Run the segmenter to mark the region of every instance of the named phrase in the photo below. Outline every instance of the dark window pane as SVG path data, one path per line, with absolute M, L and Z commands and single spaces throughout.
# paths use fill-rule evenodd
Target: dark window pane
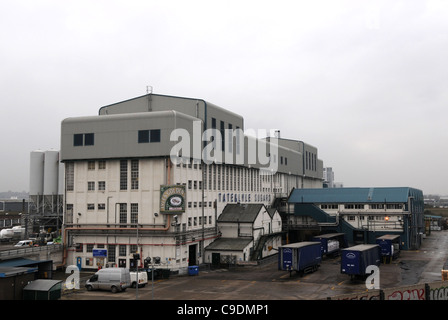
M 138 133 L 138 143 L 148 143 L 149 141 L 149 130 L 139 130 Z
M 160 135 L 161 137 L 160 129 L 155 129 L 150 131 L 150 142 L 160 142 L 160 137 L 161 139 Z
M 85 138 L 84 145 L 86 146 L 90 146 L 94 145 L 94 134 L 92 133 L 87 133 L 86 135 L 85 133 Z
M 76 146 L 82 146 L 83 144 L 83 134 L 74 134 L 74 140 L 73 145 Z

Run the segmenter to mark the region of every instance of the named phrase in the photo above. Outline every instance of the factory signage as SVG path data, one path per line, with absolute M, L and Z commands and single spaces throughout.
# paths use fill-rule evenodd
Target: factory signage
M 103 258 L 107 257 L 107 249 L 93 249 L 93 257 Z
M 160 212 L 167 214 L 172 213 L 172 214 L 181 213 L 185 212 L 185 203 L 186 193 L 185 186 L 181 185 L 177 185 L 167 186 L 161 185 Z

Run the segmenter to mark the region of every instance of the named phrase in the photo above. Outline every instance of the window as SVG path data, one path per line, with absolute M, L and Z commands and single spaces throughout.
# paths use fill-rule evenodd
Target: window
M 98 184 L 98 190 L 101 191 L 102 191 L 106 190 L 106 182 L 104 181 L 99 181 Z
M 74 134 L 73 145 L 76 146 L 90 146 L 94 145 L 94 133 L 86 133 L 84 134 Z
M 127 160 L 120 160 L 120 190 L 127 190 L 127 180 L 128 164 Z
M 130 216 L 131 221 L 130 222 L 134 224 L 137 224 L 138 222 L 138 203 L 131 203 L 131 218 Z M 136 227 L 135 225 L 134 227 Z
M 221 142 L 221 148 L 223 152 L 225 149 L 225 133 L 224 135 L 225 129 L 225 125 L 224 121 L 220 121 L 220 126 Z
M 98 165 L 100 170 L 102 170 L 106 169 L 106 161 L 102 160 L 100 161 L 98 161 Z
M 139 130 L 138 133 L 138 143 L 151 143 L 160 142 L 161 138 L 161 134 L 160 129 L 152 129 L 150 130 Z
M 93 133 L 89 133 L 84 135 L 84 145 L 86 146 L 90 146 L 94 145 L 94 135 Z
M 66 190 L 69 191 L 73 191 L 74 189 L 74 163 L 72 162 L 67 162 L 65 165 L 66 183 Z
M 138 133 L 138 143 L 149 143 L 150 138 L 149 131 L 150 130 L 139 130 Z
M 131 163 L 131 190 L 138 190 L 139 186 L 139 160 L 132 160 Z
M 119 206 L 119 223 L 122 224 L 126 224 L 127 222 L 127 204 L 125 203 L 120 203 Z M 126 227 L 125 225 L 121 225 L 121 227 Z
M 95 182 L 93 181 L 88 181 L 88 191 L 94 191 L 95 189 Z
M 233 129 L 232 124 L 229 123 L 228 126 L 228 150 L 229 152 L 233 152 Z
M 83 144 L 83 134 L 74 134 L 74 141 L 73 145 L 76 146 L 82 146 Z
M 95 170 L 95 161 L 88 161 L 88 170 Z
M 126 253 L 127 249 L 126 251 L 126 245 L 119 245 L 119 256 L 124 256 L 128 255 Z
M 88 203 L 87 205 L 87 209 L 88 211 L 92 211 L 95 210 L 95 204 L 91 203 Z
M 106 208 L 105 203 L 99 203 L 98 206 L 98 210 L 105 210 Z
M 73 204 L 68 204 L 67 202 L 66 207 L 66 216 L 65 218 L 67 223 L 73 223 Z
M 160 142 L 161 140 L 161 134 L 160 129 L 156 129 L 154 130 L 150 130 L 150 142 L 156 143 L 154 142 Z
M 115 262 L 116 256 L 116 251 L 115 253 L 116 247 L 116 245 L 109 244 L 107 250 L 108 257 L 107 258 L 108 260 L 106 261 L 111 262 Z

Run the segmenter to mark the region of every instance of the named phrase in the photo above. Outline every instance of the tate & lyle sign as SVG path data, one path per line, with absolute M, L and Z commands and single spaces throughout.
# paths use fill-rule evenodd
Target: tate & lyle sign
M 165 214 L 170 213 L 181 213 L 185 212 L 185 206 L 186 190 L 184 185 L 174 185 L 170 186 L 162 185 L 160 191 L 161 189 L 160 208 L 160 212 Z

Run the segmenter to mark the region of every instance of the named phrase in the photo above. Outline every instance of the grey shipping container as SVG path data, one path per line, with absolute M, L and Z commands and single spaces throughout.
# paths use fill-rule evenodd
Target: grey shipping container
M 278 270 L 294 271 L 293 270 L 300 273 L 304 273 L 316 271 L 320 265 L 321 261 L 321 246 L 320 242 L 300 242 L 286 245 L 279 247 Z
M 341 250 L 341 273 L 347 274 L 352 276 L 366 276 L 366 268 L 371 265 L 379 266 L 381 262 L 380 258 L 380 247 L 375 244 L 366 244 L 362 245 L 358 245 L 348 248 Z

